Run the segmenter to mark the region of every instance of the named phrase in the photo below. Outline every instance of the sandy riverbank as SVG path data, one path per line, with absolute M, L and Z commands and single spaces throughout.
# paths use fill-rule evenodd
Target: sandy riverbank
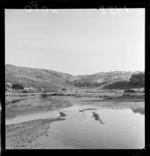
M 7 125 L 6 128 L 6 149 L 29 149 L 36 148 L 38 147 L 33 147 L 33 145 L 31 143 L 37 139 L 39 137 L 43 136 L 47 136 L 47 130 L 50 128 L 49 125 L 52 121 L 53 122 L 64 120 L 63 118 L 56 118 L 52 119 L 43 119 L 35 120 L 27 122 L 25 122 L 18 124 Z

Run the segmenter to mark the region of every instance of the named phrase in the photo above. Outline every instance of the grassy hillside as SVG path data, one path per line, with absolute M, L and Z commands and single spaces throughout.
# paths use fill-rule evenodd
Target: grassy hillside
M 128 79 L 130 80 L 123 81 L 119 81 L 105 86 L 105 88 L 110 89 L 124 89 L 139 88 L 144 88 L 145 84 L 145 76 L 144 72 L 138 72 L 140 73 L 132 74 L 132 76 Z
M 5 81 L 13 84 L 14 83 L 18 83 L 23 85 L 27 87 L 32 87 L 36 89 L 46 88 L 44 89 L 47 90 L 54 90 L 59 89 L 65 87 L 74 87 L 73 83 L 69 80 L 71 76 L 71 75 L 58 72 L 52 71 L 53 70 L 38 69 L 23 67 L 19 67 L 12 65 L 6 65 L 5 74 Z
M 118 71 L 114 72 L 102 72 L 91 75 L 84 76 L 79 79 L 74 81 L 75 86 L 80 87 L 98 87 L 113 83 L 118 81 L 127 80 L 130 78 L 133 73 L 134 72 L 125 72 Z
M 75 76 L 68 74 L 55 71 L 51 70 L 41 69 L 30 68 L 24 67 L 20 67 L 9 64 L 5 66 L 5 75 L 6 87 L 7 85 L 8 89 L 11 84 L 19 84 L 24 86 L 25 87 L 32 87 L 36 90 L 40 90 L 43 89 L 46 91 L 52 91 L 58 90 L 62 88 L 79 88 L 86 87 L 93 88 L 97 87 L 102 88 L 100 87 L 112 88 L 116 88 L 119 86 L 115 85 L 121 82 L 125 84 L 125 82 L 130 80 L 129 79 L 131 78 L 132 74 L 136 74 L 138 72 L 124 72 L 120 71 L 112 72 L 102 72 L 90 75 L 81 75 Z

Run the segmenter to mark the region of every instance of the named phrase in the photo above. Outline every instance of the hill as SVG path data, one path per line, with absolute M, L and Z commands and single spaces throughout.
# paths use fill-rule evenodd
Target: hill
M 79 79 L 74 81 L 75 86 L 80 87 L 101 87 L 101 88 L 105 86 L 106 85 L 120 81 L 129 80 L 129 79 L 133 73 L 134 72 L 127 72 L 119 71 L 116 71 L 112 72 L 100 72 L 95 74 L 84 76 L 83 76 Z
M 105 88 L 110 89 L 124 89 L 139 88 L 144 88 L 145 84 L 145 76 L 144 72 L 138 72 L 140 73 L 132 74 L 132 76 L 128 79 L 130 80 L 123 81 L 119 81 L 105 86 Z
M 44 69 L 40 69 L 25 67 L 20 67 L 9 64 L 8 63 L 5 67 L 5 79 L 7 86 L 10 86 L 10 84 L 20 84 L 24 86 L 25 87 L 32 87 L 36 90 L 39 90 L 43 89 L 46 91 L 55 91 L 64 88 L 75 88 L 77 89 L 85 87 L 93 88 L 97 87 L 102 88 L 118 88 L 118 86 L 114 84 L 120 82 L 130 81 L 129 80 L 133 74 L 136 74 L 140 72 L 126 72 L 122 71 L 106 72 L 101 72 L 90 75 L 82 75 L 74 76 L 69 74 L 63 73 L 56 71 Z
M 37 90 L 41 90 L 39 89 L 44 88 L 44 90 L 56 90 L 64 87 L 71 88 L 69 87 L 74 87 L 73 83 L 70 81 L 71 75 L 54 71 L 50 70 L 40 69 L 31 68 L 23 67 L 19 67 L 12 65 L 6 65 L 5 70 L 5 80 L 7 84 L 8 82 L 13 84 L 18 83 L 23 85 L 24 86 L 28 87 L 32 87 L 36 89 Z

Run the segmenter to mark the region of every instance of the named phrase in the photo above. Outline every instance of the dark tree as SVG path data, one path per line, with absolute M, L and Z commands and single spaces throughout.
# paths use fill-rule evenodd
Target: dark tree
M 13 89 L 17 90 L 24 89 L 24 86 L 20 84 L 16 83 L 18 84 L 13 84 L 12 86 L 12 90 Z
M 129 79 L 131 84 L 134 84 L 139 86 L 144 87 L 145 77 L 144 73 L 141 72 L 137 74 L 133 74 L 130 79 Z

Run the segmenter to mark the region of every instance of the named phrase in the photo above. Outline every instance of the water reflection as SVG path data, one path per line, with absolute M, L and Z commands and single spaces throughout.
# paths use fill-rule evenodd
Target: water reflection
M 143 108 L 135 108 L 137 109 L 133 109 L 131 110 L 135 113 L 139 113 L 143 115 L 145 114 L 145 109 Z
M 111 149 L 117 148 L 115 149 L 122 148 L 128 149 L 137 148 L 143 148 L 144 146 L 144 117 L 139 114 L 135 114 L 129 109 L 124 109 L 120 110 L 114 109 L 98 109 L 96 113 L 100 114 L 103 119 L 105 123 L 106 124 L 98 124 L 97 122 L 93 122 L 93 120 L 91 116 L 93 112 L 89 111 L 84 112 L 85 117 L 81 116 L 84 114 L 78 114 L 78 112 L 74 113 L 74 114 L 71 119 L 67 118 L 66 120 L 61 123 L 54 123 L 50 126 L 53 128 L 49 130 L 49 132 L 57 130 L 59 132 L 55 136 L 56 141 L 57 139 L 61 138 L 62 144 L 68 146 L 66 145 L 70 145 L 75 148 L 84 149 L 92 148 L 97 149 L 108 149 L 113 148 Z M 74 117 L 77 116 L 83 120 L 78 120 Z
M 6 120 L 6 124 L 10 124 L 15 123 L 36 119 L 47 118 L 52 118 L 60 116 L 59 112 L 66 114 L 65 119 L 61 122 L 54 122 L 50 124 L 50 128 L 48 131 L 48 137 L 36 139 L 41 144 L 41 148 L 54 149 L 54 148 L 63 149 L 65 148 L 74 149 L 72 148 L 79 149 L 134 149 L 132 148 L 140 149 L 145 146 L 144 141 L 145 140 L 144 133 L 144 116 L 138 113 L 134 113 L 131 109 L 113 109 L 90 105 L 74 105 L 74 106 L 62 109 L 58 111 L 50 111 L 45 113 L 41 113 L 25 116 L 15 118 L 11 120 Z M 78 110 L 84 110 L 82 109 L 86 109 L 86 111 L 81 112 Z M 100 125 L 99 122 L 105 123 Z M 94 109 L 89 108 L 95 108 Z
M 97 124 L 99 123 L 93 121 L 92 115 L 92 111 L 87 111 L 83 113 L 76 112 L 72 112 L 72 116 L 70 117 L 68 116 L 65 121 L 64 121 L 60 123 L 52 123 L 51 125 L 51 129 L 49 129 L 49 134 L 54 137 L 50 137 L 46 138 L 52 142 L 58 141 L 62 142 L 62 145 L 67 146 L 71 146 L 72 148 L 83 149 L 114 149 L 122 148 L 126 149 L 139 148 L 143 148 L 144 146 L 144 116 L 139 114 L 135 114 L 129 109 L 123 109 L 119 110 L 115 109 L 104 109 L 100 108 L 102 109 L 97 109 L 96 113 L 100 114 L 103 119 L 105 123 L 106 124 Z M 44 145 L 48 148 L 52 148 L 48 144 Z M 55 132 L 53 131 L 57 131 L 57 133 L 52 133 L 50 132 Z

